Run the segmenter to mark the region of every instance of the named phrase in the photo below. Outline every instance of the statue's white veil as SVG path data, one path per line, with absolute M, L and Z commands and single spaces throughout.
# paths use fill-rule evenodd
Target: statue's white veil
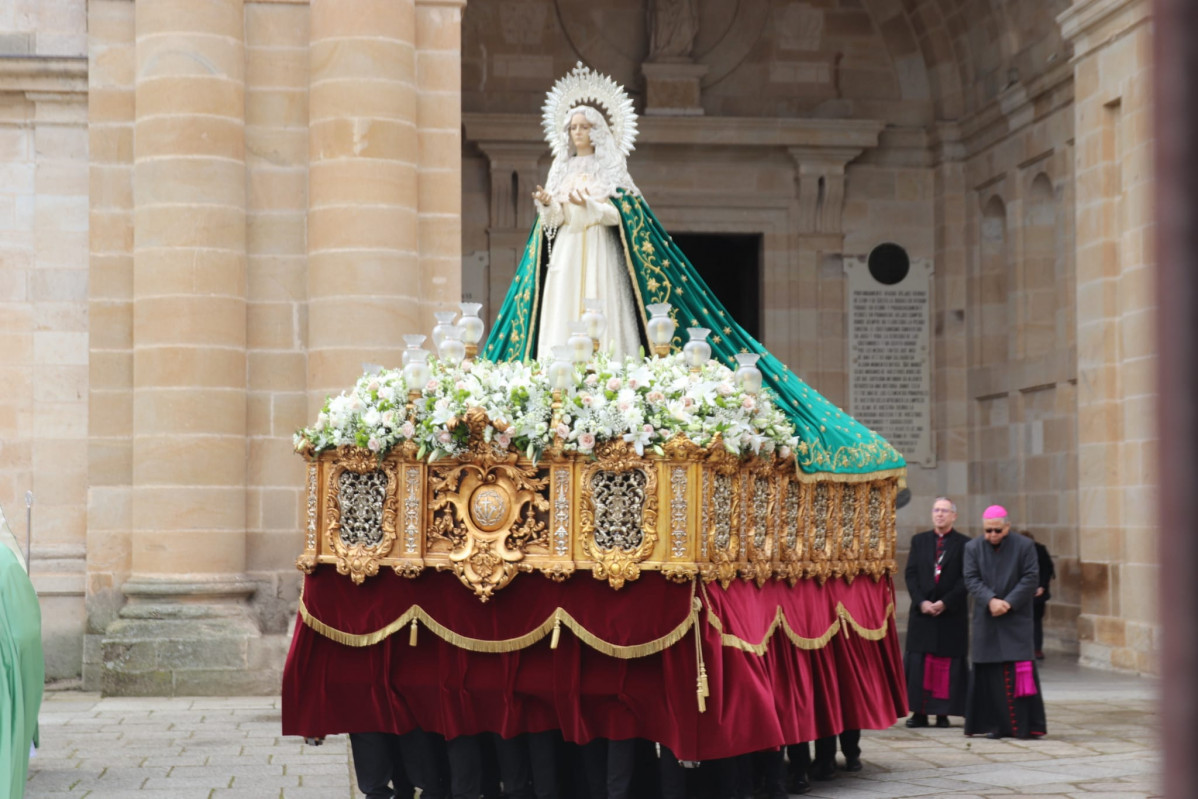
M 546 184 L 546 190 L 560 202 L 567 200 L 562 185 L 567 173 L 568 161 L 577 155 L 575 147 L 569 140 L 568 128 L 571 120 L 577 114 L 581 113 L 591 125 L 590 135 L 594 151 L 594 170 L 591 174 L 590 195 L 595 199 L 604 199 L 615 195 L 618 188 L 639 196 L 639 190 L 629 175 L 624 155 L 614 140 L 604 115 L 596 108 L 586 105 L 578 105 L 568 110 L 561 134 L 567 141 L 555 157 Z

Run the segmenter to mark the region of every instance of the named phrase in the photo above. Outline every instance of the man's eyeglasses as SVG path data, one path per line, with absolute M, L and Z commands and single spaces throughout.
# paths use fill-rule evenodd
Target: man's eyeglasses
M 1003 531 L 1003 528 L 999 527 L 1000 528 L 984 528 L 984 533 L 999 533 Z

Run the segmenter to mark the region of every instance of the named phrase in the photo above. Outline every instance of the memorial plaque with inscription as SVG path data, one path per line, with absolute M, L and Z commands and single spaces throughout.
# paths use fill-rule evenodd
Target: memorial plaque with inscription
M 930 291 L 932 265 L 929 259 L 912 259 L 906 275 L 896 283 L 885 284 L 874 278 L 864 257 L 845 257 L 844 265 L 848 285 L 846 293 L 849 359 L 849 412 L 858 421 L 881 434 L 911 462 L 930 467 L 935 465 L 931 421 L 930 325 Z

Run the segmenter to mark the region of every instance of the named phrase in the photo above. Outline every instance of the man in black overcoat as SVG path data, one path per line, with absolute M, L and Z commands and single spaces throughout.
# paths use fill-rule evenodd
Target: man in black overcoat
M 1038 561 L 1034 543 L 1021 535 L 1011 536 L 1008 514 L 1004 508 L 994 505 L 983 513 L 983 536 L 971 540 L 965 547 L 964 580 L 974 602 L 971 655 L 973 666 L 967 703 L 965 735 L 984 734 L 991 738 L 1013 737 L 1026 738 L 1042 736 L 1046 731 L 1045 711 L 1034 657 L 1033 599 L 1039 584 Z
M 937 714 L 936 727 L 950 727 L 949 715 L 964 716 L 968 680 L 968 623 L 967 592 L 963 577 L 963 555 L 969 538 L 952 528 L 957 516 L 955 503 L 945 497 L 939 497 L 934 501 L 932 512 L 933 529 L 912 537 L 905 573 L 906 586 L 911 600 L 907 630 L 905 660 L 908 701 L 912 714 L 906 723 L 907 727 L 927 727 L 929 714 Z

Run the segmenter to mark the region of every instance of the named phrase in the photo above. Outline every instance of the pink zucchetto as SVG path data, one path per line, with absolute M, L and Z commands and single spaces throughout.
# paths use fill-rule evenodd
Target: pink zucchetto
M 983 512 L 983 519 L 1006 519 L 1008 515 L 1007 511 L 1003 506 L 997 505 L 991 505 Z

